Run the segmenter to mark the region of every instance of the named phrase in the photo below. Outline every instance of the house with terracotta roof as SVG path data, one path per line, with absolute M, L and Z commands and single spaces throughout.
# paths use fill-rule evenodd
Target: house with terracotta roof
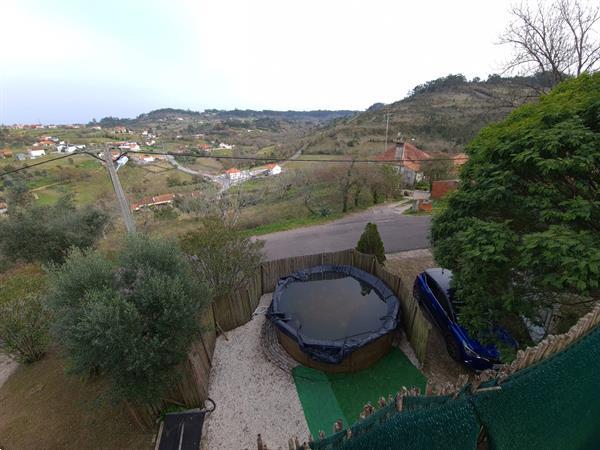
M 242 173 L 239 169 L 235 168 L 231 168 L 227 170 L 226 169 L 225 175 L 231 180 L 238 180 L 242 178 Z
M 280 174 L 282 170 L 280 166 L 279 165 L 274 163 L 271 163 L 266 165 L 266 168 L 268 172 L 268 175 L 276 175 Z
M 395 145 L 390 147 L 383 153 L 375 158 L 380 161 L 388 161 L 397 164 L 398 172 L 402 177 L 406 185 L 411 186 L 422 180 L 423 176 L 422 167 L 422 162 L 426 160 L 432 159 L 432 156 L 426 152 L 409 143 L 399 141 Z
M 138 211 L 143 208 L 161 206 L 172 204 L 175 198 L 175 194 L 163 194 L 156 196 L 148 197 L 141 199 L 138 203 L 133 203 L 131 207 L 133 211 Z
M 7 203 L 3 202 L 0 202 L 0 214 L 5 214 L 7 212 L 8 208 L 8 207 Z

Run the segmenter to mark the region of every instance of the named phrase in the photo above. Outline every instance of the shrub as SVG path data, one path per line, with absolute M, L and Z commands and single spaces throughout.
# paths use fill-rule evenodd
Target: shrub
M 385 260 L 385 251 L 383 242 L 377 228 L 376 224 L 368 222 L 356 246 L 356 250 L 362 253 L 374 255 L 379 263 L 383 264 Z
M 159 398 L 173 378 L 175 367 L 185 359 L 191 344 L 199 331 L 198 319 L 203 306 L 209 299 L 208 290 L 196 280 L 189 261 L 173 242 L 130 236 L 114 261 L 109 261 L 97 252 L 73 252 L 62 267 L 54 266 L 49 275 L 49 302 L 55 317 L 53 330 L 70 363 L 71 372 L 78 374 L 102 373 L 111 380 L 112 391 L 116 398 L 138 401 L 151 401 Z
M 39 295 L 31 295 L 24 297 L 16 297 L 0 304 L 0 349 L 7 353 L 20 362 L 29 363 L 41 359 L 45 354 L 50 343 L 48 313 Z
M 261 264 L 263 241 L 255 241 L 242 235 L 240 231 L 226 224 L 219 218 L 212 217 L 204 219 L 199 230 L 186 234 L 182 239 L 182 247 L 187 254 L 192 255 L 198 273 L 201 279 L 205 281 L 215 296 L 222 296 L 230 294 L 242 286 L 250 279 L 255 276 Z
M 93 207 L 76 208 L 73 203 L 72 196 L 65 196 L 54 206 L 35 206 L 11 212 L 8 220 L 0 221 L 0 253 L 14 261 L 63 262 L 72 247 L 83 249 L 91 247 L 102 233 L 109 219 L 105 213 Z

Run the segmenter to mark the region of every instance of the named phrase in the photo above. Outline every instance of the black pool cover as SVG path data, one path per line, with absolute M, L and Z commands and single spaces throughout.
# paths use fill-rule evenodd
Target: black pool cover
M 338 364 L 350 353 L 396 329 L 399 321 L 399 300 L 384 282 L 371 274 L 351 266 L 329 265 L 323 265 L 300 271 L 279 280 L 268 313 L 270 320 L 283 332 L 295 340 L 303 351 L 314 360 L 327 363 Z

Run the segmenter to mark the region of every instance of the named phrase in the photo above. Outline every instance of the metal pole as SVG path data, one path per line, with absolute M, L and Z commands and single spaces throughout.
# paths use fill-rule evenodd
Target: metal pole
M 108 170 L 115 192 L 127 230 L 130 233 L 135 233 L 135 224 L 132 216 L 130 207 L 121 185 L 113 163 L 111 152 L 105 147 L 104 150 L 104 156 L 105 164 Z
M 387 151 L 388 136 L 389 124 L 390 113 L 388 113 L 387 112 L 386 117 L 387 115 L 386 126 L 385 143 L 384 146 L 384 152 Z

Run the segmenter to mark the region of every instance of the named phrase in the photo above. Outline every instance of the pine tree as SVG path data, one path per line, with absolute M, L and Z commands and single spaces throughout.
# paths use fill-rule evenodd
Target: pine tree
M 374 255 L 379 263 L 383 264 L 385 260 L 385 251 L 383 242 L 377 228 L 377 225 L 369 222 L 366 226 L 364 231 L 361 236 L 356 247 L 356 250 L 362 253 Z

